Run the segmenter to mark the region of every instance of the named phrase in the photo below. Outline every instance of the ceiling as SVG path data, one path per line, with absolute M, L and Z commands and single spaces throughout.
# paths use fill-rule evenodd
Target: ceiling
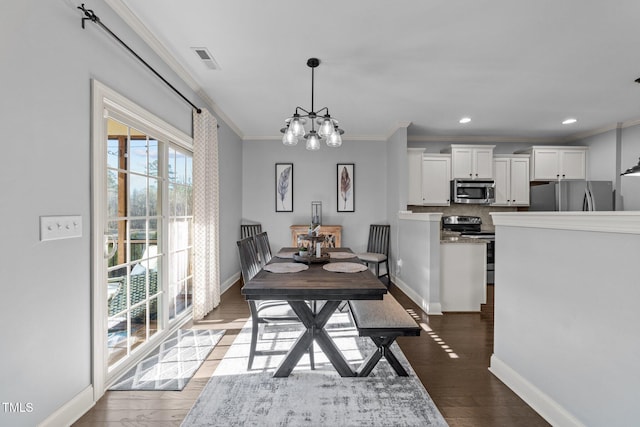
M 311 70 L 306 64 L 308 57 L 318 57 L 322 62 L 315 72 L 315 110 L 325 106 L 346 132 L 342 139 L 386 139 L 399 126 L 408 126 L 408 140 L 511 141 L 550 142 L 564 141 L 614 128 L 617 123 L 634 123 L 640 116 L 640 85 L 633 81 L 640 76 L 640 1 L 634 0 L 603 2 L 576 0 L 361 0 L 312 2 L 296 0 L 106 0 L 110 5 L 163 56 L 194 90 L 207 95 L 218 113 L 245 139 L 281 139 L 280 129 L 297 106 L 311 109 Z M 193 47 L 205 47 L 221 67 L 217 70 L 209 69 L 194 52 Z M 570 126 L 560 122 L 573 116 L 578 121 Z M 470 117 L 472 122 L 460 125 L 459 118 Z

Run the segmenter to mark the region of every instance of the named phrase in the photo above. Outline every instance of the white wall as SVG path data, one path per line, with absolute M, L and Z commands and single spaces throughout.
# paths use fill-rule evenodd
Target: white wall
M 387 174 L 388 178 L 387 207 L 387 215 L 388 221 L 391 226 L 390 231 L 389 268 L 391 274 L 395 274 L 397 262 L 398 220 L 398 212 L 406 209 L 408 194 L 408 187 L 407 132 L 407 127 L 403 126 L 397 129 L 389 139 L 387 146 Z
M 440 227 L 441 213 L 426 213 L 412 214 L 402 213 L 397 215 L 398 219 L 398 240 L 393 245 L 396 257 L 402 261 L 402 267 L 396 268 L 393 279 L 395 284 L 419 306 L 429 314 L 442 314 L 440 296 L 441 279 L 440 242 Z
M 92 22 L 81 28 L 80 13 L 72 2 L 64 0 L 5 1 L 0 14 L 0 55 L 2 67 L 0 115 L 3 165 L 0 169 L 1 200 L 0 205 L 0 314 L 2 351 L 0 367 L 0 402 L 32 403 L 32 412 L 11 413 L 0 408 L 0 425 L 31 426 L 38 424 L 91 385 L 90 242 L 90 99 L 90 79 L 96 78 L 186 133 L 191 135 L 191 107 Z M 103 2 L 96 0 L 87 5 L 109 27 L 197 105 L 198 99 Z M 39 242 L 39 216 L 81 214 L 83 221 L 83 237 L 74 239 Z M 221 129 L 221 182 L 239 179 L 241 146 L 223 123 Z M 222 196 L 227 202 L 221 215 L 223 230 L 241 216 L 241 201 L 225 189 Z M 225 252 L 232 248 L 228 236 L 223 236 L 223 261 L 227 261 Z M 224 265 L 224 275 L 239 268 Z
M 260 141 L 247 141 L 243 143 L 242 215 L 245 221 L 254 221 L 262 224 L 263 230 L 267 231 L 274 251 L 291 245 L 290 225 L 309 224 L 311 220 L 311 201 L 322 201 L 322 222 L 327 225 L 342 225 L 342 245 L 357 251 L 365 251 L 370 223 L 387 223 L 386 201 L 387 197 L 386 142 L 376 141 L 350 141 L 346 138 L 340 148 L 330 148 L 325 145 L 315 152 L 307 151 L 302 142 L 293 147 L 284 146 L 280 140 Z M 293 163 L 294 212 L 275 212 L 275 163 Z M 337 212 L 337 163 L 355 163 L 355 212 Z
M 494 353 L 491 364 L 491 370 L 553 425 L 626 426 L 640 418 L 639 396 L 640 372 L 637 365 L 640 354 L 640 312 L 638 308 L 640 289 L 637 285 L 637 261 L 640 250 L 640 234 L 630 234 L 533 228 L 523 220 L 522 226 L 502 226 L 496 218 L 496 255 Z M 610 218 L 602 221 L 604 230 L 620 219 Z M 568 219 L 571 226 L 582 223 L 583 218 Z

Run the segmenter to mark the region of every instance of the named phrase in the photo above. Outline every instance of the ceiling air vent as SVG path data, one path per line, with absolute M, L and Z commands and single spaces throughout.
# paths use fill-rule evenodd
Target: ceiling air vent
M 220 68 L 219 64 L 215 60 L 208 50 L 202 47 L 195 47 L 192 48 L 207 67 L 214 70 L 219 70 Z

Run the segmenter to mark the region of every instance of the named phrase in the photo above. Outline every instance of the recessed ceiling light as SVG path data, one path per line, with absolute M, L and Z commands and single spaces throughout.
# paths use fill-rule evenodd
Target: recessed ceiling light
M 459 120 L 459 123 L 464 124 L 471 122 L 471 118 L 469 117 L 464 117 Z
M 573 118 L 567 118 L 561 123 L 564 125 L 573 124 L 577 122 L 577 119 Z

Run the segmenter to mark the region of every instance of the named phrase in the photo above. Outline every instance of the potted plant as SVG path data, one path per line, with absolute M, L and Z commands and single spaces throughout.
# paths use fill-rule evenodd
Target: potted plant
M 299 256 L 303 257 L 307 257 L 308 255 L 308 251 L 307 247 L 301 246 L 298 248 L 299 254 Z

